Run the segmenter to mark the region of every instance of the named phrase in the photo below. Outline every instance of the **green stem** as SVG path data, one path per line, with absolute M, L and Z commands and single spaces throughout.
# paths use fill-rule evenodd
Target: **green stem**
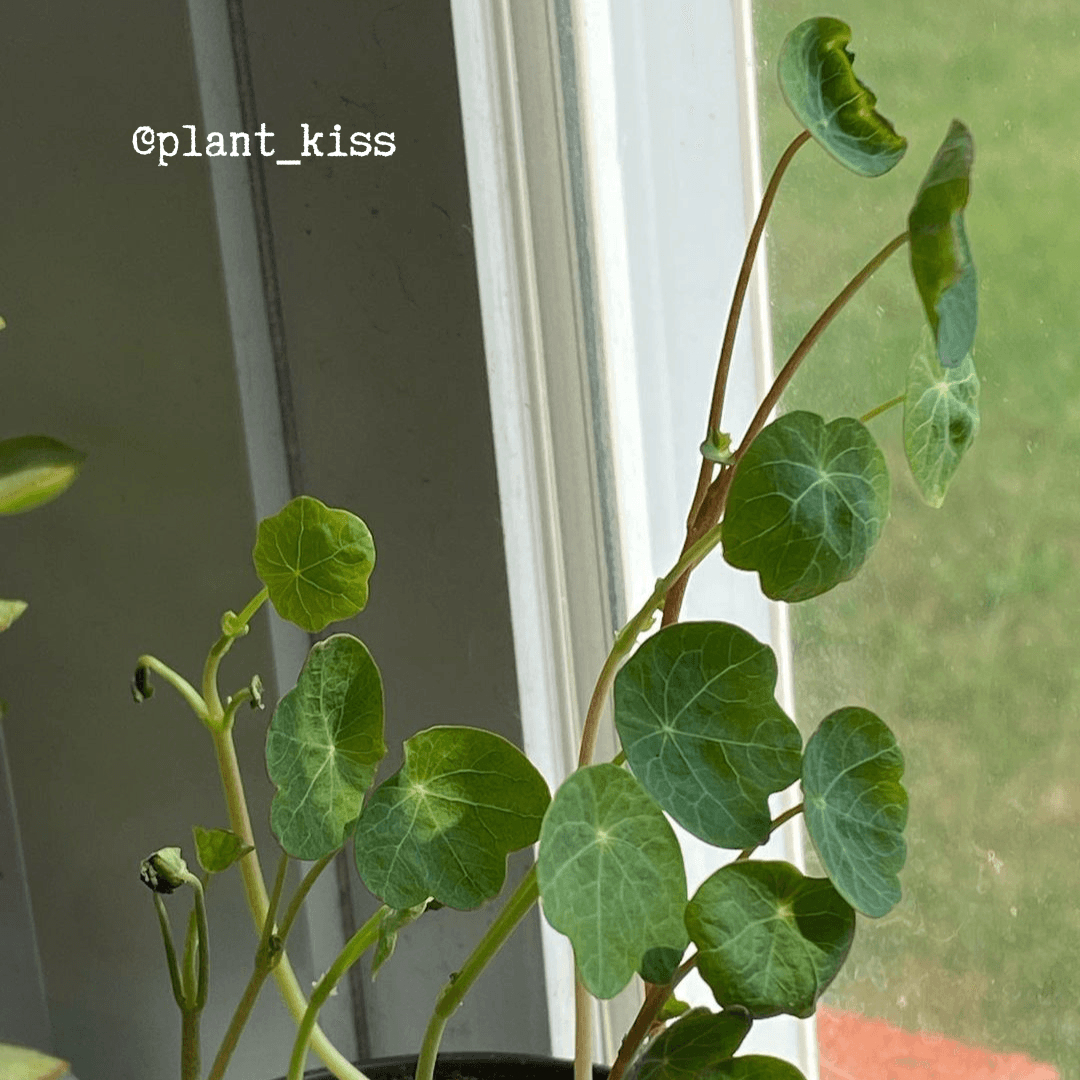
M 176 689 L 203 723 L 207 722 L 208 712 L 206 703 L 190 683 L 166 664 L 152 655 L 145 654 L 138 657 L 137 666 L 146 668 L 158 675 Z
M 181 976 L 184 992 L 185 1007 L 191 1008 L 197 1003 L 199 974 L 198 969 L 198 919 L 194 902 L 189 913 L 181 971 Z
M 202 694 L 208 710 L 208 725 L 224 726 L 225 721 L 225 712 L 221 702 L 217 682 L 217 674 L 222 659 L 231 648 L 236 639 L 248 633 L 248 622 L 268 598 L 268 590 L 264 587 L 242 610 L 238 616 L 228 611 L 222 619 L 222 635 L 209 651 L 204 667 L 202 679 Z
M 251 619 L 268 599 L 268 588 L 264 587 L 260 592 L 255 595 L 236 617 L 237 624 L 247 627 Z
M 610 690 L 618 670 L 635 645 L 637 639 L 648 627 L 656 610 L 663 602 L 669 588 L 685 573 L 698 564 L 722 540 L 720 527 L 714 527 L 686 550 L 668 573 L 657 582 L 651 595 L 619 632 L 598 677 L 584 723 L 579 758 L 579 768 L 588 765 L 592 761 L 601 716 Z
M 284 940 L 312 886 L 323 871 L 339 853 L 341 849 L 337 849 L 317 861 L 311 868 L 302 880 L 291 900 L 284 914 L 279 931 L 279 936 Z
M 391 909 L 384 904 L 353 936 L 314 989 L 304 1016 L 299 1025 L 290 1063 L 288 1080 L 302 1080 L 308 1045 L 318 1012 L 340 980 L 352 966 L 377 939 L 380 926 Z
M 904 402 L 907 395 L 903 393 L 875 407 L 861 417 L 860 422 L 865 424 L 879 415 Z
M 229 697 L 223 708 L 222 725 L 227 729 L 231 729 L 235 719 L 235 715 L 242 703 L 255 701 L 255 694 L 250 686 L 241 689 Z
M 165 948 L 167 961 L 174 998 L 178 1007 L 182 1010 L 185 1008 L 185 994 L 176 955 L 169 918 L 162 896 L 155 892 L 153 897 Z
M 197 918 L 198 958 L 198 974 L 195 1007 L 199 1013 L 204 1008 L 208 995 L 209 963 L 208 923 L 206 914 L 204 889 L 200 880 L 192 874 L 190 883 L 195 895 L 195 910 Z
M 538 899 L 539 893 L 535 864 L 525 876 L 461 969 L 451 977 L 438 996 L 433 1014 L 426 1030 L 416 1070 L 416 1080 L 432 1080 L 439 1047 L 444 1029 L 449 1019 L 484 968 Z
M 592 1072 L 593 1040 L 592 1009 L 590 996 L 580 977 L 580 973 L 575 970 L 575 1043 L 574 1076 L 575 1080 L 591 1080 Z
M 768 836 L 771 836 L 774 831 L 782 825 L 804 811 L 804 803 L 800 803 L 795 806 L 788 809 L 771 822 Z M 734 861 L 743 861 L 749 859 L 753 852 L 763 845 L 759 844 L 744 849 Z
M 201 1066 L 199 1023 L 200 1019 L 199 1010 L 186 1008 L 182 1012 L 181 1080 L 200 1080 Z

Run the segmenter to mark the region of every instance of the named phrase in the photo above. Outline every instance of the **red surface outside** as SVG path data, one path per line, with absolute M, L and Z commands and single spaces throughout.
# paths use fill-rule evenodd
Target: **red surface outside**
M 905 1032 L 882 1021 L 869 1019 L 856 1014 L 819 1006 L 816 1012 L 821 1080 L 1062 1080 L 1054 1066 L 1034 1062 L 1022 1054 L 1000 1054 L 964 1045 L 938 1034 Z

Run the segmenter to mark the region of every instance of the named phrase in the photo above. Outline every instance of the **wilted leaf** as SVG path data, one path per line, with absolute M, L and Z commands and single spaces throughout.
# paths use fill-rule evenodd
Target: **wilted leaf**
M 0 515 L 24 512 L 56 498 L 74 482 L 85 455 L 50 437 L 33 435 L 0 441 Z
M 906 859 L 906 847 L 903 835 L 908 813 L 908 795 L 900 781 L 904 767 L 903 756 L 889 728 L 871 711 L 851 706 L 828 715 L 808 741 L 804 758 L 802 784 L 804 795 L 806 825 L 823 864 L 838 892 L 859 911 L 877 918 L 887 913 L 901 897 L 898 874 Z
M 772 651 L 738 626 L 718 623 L 682 623 L 667 627 L 644 642 L 616 676 L 614 692 L 615 723 L 631 769 L 651 796 L 684 827 L 708 843 L 733 849 L 756 845 L 768 836 L 771 820 L 767 796 L 794 783 L 799 777 L 802 741 L 797 727 L 774 699 L 778 668 Z
M 551 926 L 570 938 L 582 981 L 593 995 L 607 1000 L 623 989 L 651 949 L 684 951 L 688 939 L 683 921 L 687 888 L 681 852 L 674 833 L 659 807 L 633 776 L 615 765 L 603 764 L 577 770 L 559 788 L 545 817 L 540 839 L 537 873 L 544 914 Z
M 381 921 L 378 928 L 378 936 L 375 946 L 371 963 L 371 978 L 375 978 L 380 968 L 391 958 L 396 947 L 398 932 L 419 918 L 427 909 L 427 901 L 406 909 L 392 909 Z

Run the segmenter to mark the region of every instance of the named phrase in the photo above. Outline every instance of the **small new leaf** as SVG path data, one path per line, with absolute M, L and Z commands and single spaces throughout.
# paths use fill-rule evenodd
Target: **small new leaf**
M 688 940 L 683 920 L 687 890 L 685 872 L 678 842 L 662 811 L 631 773 L 609 763 L 578 769 L 560 787 L 543 822 L 536 873 L 545 917 L 554 928 L 570 938 L 582 982 L 594 996 L 607 1000 L 623 989 L 651 950 L 684 951 Z
M 905 398 L 903 428 L 905 453 L 914 479 L 923 497 L 930 506 L 941 507 L 947 488 L 964 455 L 974 441 L 980 422 L 978 400 L 980 385 L 970 353 L 954 367 L 942 368 L 931 348 L 920 348 L 909 368 Z
M 399 931 L 419 918 L 428 909 L 427 901 L 409 908 L 391 910 L 383 919 L 379 925 L 377 938 L 371 963 L 371 977 L 373 981 L 379 970 L 391 957 L 395 949 Z
M 375 551 L 371 534 L 362 520 L 347 511 L 329 508 L 315 498 L 300 496 L 289 503 L 276 515 L 260 523 L 253 555 L 255 569 L 268 590 L 269 597 L 279 615 L 311 633 L 319 632 L 330 623 L 354 616 L 366 606 L 368 595 L 368 580 L 375 564 Z
M 27 602 L 20 600 L 0 600 L 0 632 L 7 630 L 27 609 L 28 605 Z
M 971 133 L 961 121 L 954 120 L 918 191 L 915 203 L 909 215 L 909 245 L 912 273 L 935 338 L 939 362 L 947 368 L 961 364 L 972 350 L 977 322 L 977 280 L 964 225 L 963 211 L 969 198 L 974 149 Z
M 737 626 L 721 622 L 672 624 L 644 642 L 617 675 L 614 690 L 615 723 L 630 767 L 650 795 L 685 828 L 708 843 L 729 848 L 756 846 L 768 836 L 771 819 L 767 796 L 788 787 L 800 777 L 802 739 L 797 727 L 776 702 L 777 663 L 771 649 Z
M 54 499 L 66 490 L 74 481 L 77 476 L 85 455 L 50 437 L 34 435 L 0 441 L 0 514 L 13 514 L 27 511 Z
M 193 831 L 198 862 L 204 870 L 211 874 L 221 873 L 247 854 L 254 850 L 253 846 L 244 842 L 240 837 L 230 831 L 222 829 L 206 829 L 195 825 Z
M 359 814 L 363 798 L 387 749 L 383 737 L 383 690 L 378 668 L 364 644 L 350 634 L 337 634 L 313 645 L 295 688 L 281 699 L 270 722 L 265 755 L 270 778 L 278 788 L 271 807 L 271 828 L 286 852 L 297 858 L 316 860 L 342 846 Z
M 360 817 L 355 836 L 356 867 L 367 888 L 394 909 L 412 908 L 432 897 L 451 908 L 472 909 L 498 894 L 505 880 L 507 855 L 536 841 L 550 796 L 545 780 L 517 747 L 494 733 L 468 727 L 444 726 L 425 730 L 405 741 L 403 767 L 372 794 Z
M 711 1080 L 720 1064 L 731 1059 L 749 1032 L 752 1023 L 748 1015 L 737 1012 L 713 1013 L 704 1008 L 694 1008 L 651 1041 L 641 1058 L 636 1075 L 637 1080 Z
M 901 897 L 898 873 L 906 859 L 906 847 L 903 835 L 908 813 L 908 795 L 900 781 L 904 770 L 903 756 L 889 728 L 871 711 L 851 706 L 828 715 L 808 741 L 803 764 L 804 814 L 808 831 L 825 869 L 839 893 L 860 912 L 873 917 L 884 916 Z
M 855 418 L 839 418 L 827 424 L 819 415 L 798 410 L 784 415 L 762 430 L 741 460 L 730 489 L 723 526 L 723 558 L 735 568 L 758 571 L 763 592 L 771 599 L 795 602 L 812 598 L 855 576 L 879 540 L 888 515 L 890 488 L 885 458 L 867 428 Z
M 721 1008 L 743 1008 L 755 1019 L 785 1013 L 805 1018 L 813 1013 L 817 1001 L 842 966 L 853 940 L 856 914 L 828 880 L 804 877 L 796 868 L 784 862 L 742 861 L 725 865 L 704 882 L 687 905 L 686 922 L 691 938 L 700 950 L 698 969 Z
M 69 1067 L 67 1063 L 61 1060 L 28 1048 L 0 1042 L 0 1076 L 5 1080 L 59 1080 L 68 1074 Z
M 855 75 L 852 67 L 854 56 L 846 47 L 851 39 L 850 27 L 836 18 L 819 17 L 804 21 L 787 36 L 781 49 L 778 67 L 780 85 L 784 98 L 800 122 L 832 157 L 858 174 L 869 177 L 881 175 L 895 166 L 906 152 L 907 142 L 875 108 L 877 98 Z

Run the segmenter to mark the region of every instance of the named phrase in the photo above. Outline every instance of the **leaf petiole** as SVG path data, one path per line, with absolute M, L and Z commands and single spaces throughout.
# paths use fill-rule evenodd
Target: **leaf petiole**
M 142 654 L 137 661 L 137 683 L 139 671 L 152 671 L 171 685 L 185 700 L 198 718 L 205 724 L 208 718 L 207 704 L 191 684 L 161 660 L 149 654 Z M 141 698 L 149 697 L 152 689 L 141 692 Z
M 804 803 L 801 802 L 782 813 L 775 819 L 771 823 L 767 840 L 775 830 L 785 823 L 804 811 Z M 748 860 L 752 854 L 762 844 L 757 844 L 742 850 L 736 860 L 736 862 Z
M 902 393 L 895 397 L 878 405 L 859 418 L 860 422 L 865 425 L 871 420 L 905 401 L 906 394 Z

